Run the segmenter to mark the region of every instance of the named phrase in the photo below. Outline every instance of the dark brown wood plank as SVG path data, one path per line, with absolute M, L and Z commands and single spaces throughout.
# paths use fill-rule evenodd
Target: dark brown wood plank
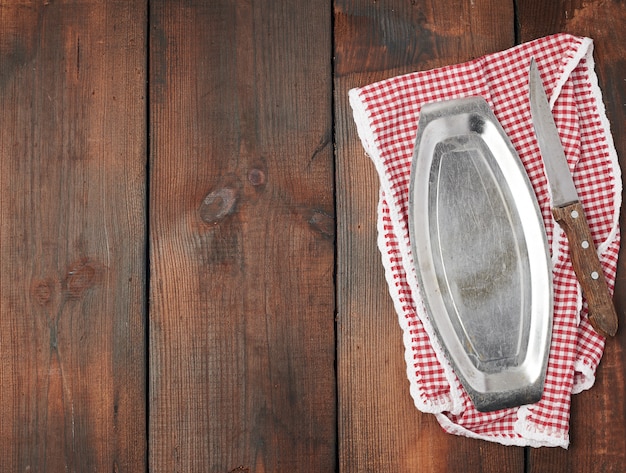
M 54 2 L 26 1 L 0 3 L 0 215 L 0 373 L 0 472 L 90 472 L 94 471 L 139 472 L 146 468 L 145 407 L 145 206 L 146 192 L 145 1 L 67 1 Z
M 152 472 L 193 471 L 230 472 L 332 472 L 336 465 L 334 343 L 334 228 L 330 37 L 331 12 L 328 1 L 153 1 L 151 12 L 150 90 L 151 94 L 151 188 L 150 445 L 150 466 Z
M 436 2 L 383 2 L 336 0 L 335 5 L 335 21 L 336 164 L 338 224 L 337 254 L 338 260 L 338 366 L 340 471 L 348 472 L 417 471 L 440 472 L 520 472 L 524 471 L 524 450 L 444 434 L 433 416 L 416 411 L 409 393 L 401 331 L 387 289 L 376 241 L 376 204 L 378 196 L 378 178 L 358 139 L 347 97 L 348 89 L 404 73 L 458 63 L 512 46 L 514 42 L 514 21 L 512 4 L 495 0 Z
M 555 449 L 531 450 L 529 472 L 622 472 L 626 463 L 626 386 L 624 374 L 626 370 L 626 331 L 624 314 L 626 310 L 626 264 L 621 250 L 614 299 L 621 325 L 616 337 L 608 340 L 603 358 L 598 369 L 596 383 L 591 390 L 573 397 L 570 426 L 571 442 L 569 450 Z M 626 75 L 626 4 L 621 1 L 616 2 L 599 0 L 583 1 L 576 0 L 547 2 L 539 0 L 518 0 L 520 41 L 526 41 L 561 31 L 590 37 L 594 40 L 596 68 L 622 171 L 626 168 L 626 136 L 621 132 L 626 126 L 624 79 Z M 625 209 L 622 205 L 622 222 Z

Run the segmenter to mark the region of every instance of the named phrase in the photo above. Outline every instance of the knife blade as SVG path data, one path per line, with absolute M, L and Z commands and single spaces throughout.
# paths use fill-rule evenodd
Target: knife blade
M 615 335 L 618 325 L 618 319 L 592 237 L 567 161 L 565 154 L 536 63 L 533 57 L 530 64 L 529 79 L 529 93 L 531 116 L 552 197 L 552 212 L 555 219 L 565 232 L 569 242 L 570 259 L 576 275 L 588 304 L 588 317 L 591 324 L 598 333 L 606 337 Z

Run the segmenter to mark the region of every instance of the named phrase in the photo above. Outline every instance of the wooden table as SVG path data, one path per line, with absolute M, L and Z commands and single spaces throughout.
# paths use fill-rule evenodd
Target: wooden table
M 444 434 L 433 417 L 414 409 L 405 374 L 401 333 L 386 286 L 376 242 L 377 177 L 358 140 L 347 98 L 348 89 L 400 74 L 464 61 L 560 30 L 594 38 L 598 74 L 621 163 L 626 163 L 626 3 L 621 0 L 438 0 L 268 0 L 264 1 L 2 0 L 0 4 L 0 399 L 0 472 L 9 472 L 483 472 L 622 472 L 626 467 L 626 319 L 626 265 L 620 262 L 615 301 L 623 325 L 617 337 L 609 341 L 592 390 L 573 397 L 570 450 L 507 447 Z

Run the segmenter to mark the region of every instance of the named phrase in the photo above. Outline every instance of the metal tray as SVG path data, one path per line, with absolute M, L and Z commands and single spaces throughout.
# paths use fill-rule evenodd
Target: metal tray
M 516 151 L 485 100 L 481 96 L 426 104 L 421 109 L 411 172 L 409 207 L 409 229 L 420 289 L 432 324 L 458 377 L 478 410 L 489 411 L 537 402 L 542 395 L 551 336 L 553 306 L 551 265 L 546 235 L 536 197 Z

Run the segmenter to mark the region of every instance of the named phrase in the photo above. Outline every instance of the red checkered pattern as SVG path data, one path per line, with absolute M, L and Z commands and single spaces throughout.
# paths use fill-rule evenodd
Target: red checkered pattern
M 509 445 L 568 446 L 570 395 L 591 387 L 604 349 L 604 339 L 593 331 L 586 317 L 587 309 L 569 259 L 567 238 L 552 217 L 549 191 L 541 157 L 533 131 L 528 100 L 528 73 L 531 56 L 537 62 L 574 178 L 610 288 L 614 285 L 620 240 L 618 217 L 621 196 L 621 176 L 593 65 L 591 39 L 560 34 L 547 37 L 465 63 L 396 77 L 350 91 L 350 99 L 360 138 L 380 177 L 381 188 L 378 212 L 379 245 L 390 291 L 404 335 L 407 372 L 416 406 L 422 411 L 434 413 L 445 430 L 451 433 L 494 441 Z M 477 95 L 486 99 L 514 145 L 533 185 L 544 221 L 552 256 L 554 284 L 554 324 L 544 394 L 537 404 L 482 414 L 476 410 L 461 386 L 435 337 L 420 295 L 410 245 L 407 220 L 409 177 L 414 143 L 421 105 L 429 102 Z

